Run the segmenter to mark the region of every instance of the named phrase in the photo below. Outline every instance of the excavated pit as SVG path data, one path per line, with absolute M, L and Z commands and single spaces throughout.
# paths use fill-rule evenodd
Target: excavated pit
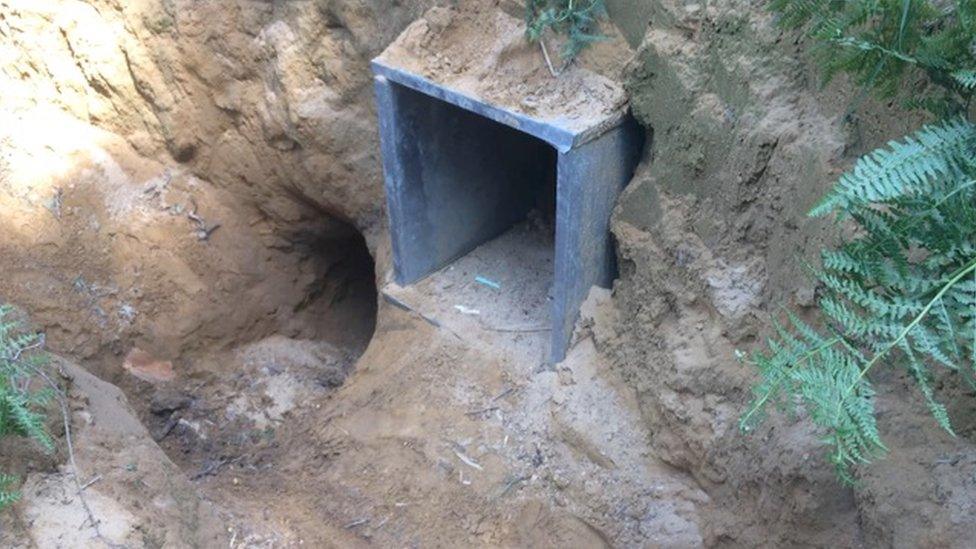
M 1 518 L 0 547 L 95 545 L 94 524 L 116 545 L 235 547 L 481 546 L 528 547 L 862 546 L 967 546 L 972 538 L 974 449 L 965 409 L 953 438 L 942 431 L 899 375 L 885 380 L 878 421 L 891 455 L 863 469 L 854 489 L 838 487 L 807 423 L 773 417 L 767 431 L 745 440 L 734 429 L 753 377 L 730 357 L 766 329 L 766 311 L 781 298 L 804 305 L 814 291 L 797 279 L 796 256 L 809 256 L 823 243 L 822 225 L 797 221 L 855 155 L 921 122 L 867 100 L 856 134 L 839 122 L 853 93 L 844 82 L 814 91 L 804 56 L 758 3 L 606 2 L 637 50 L 626 77 L 600 81 L 582 70 L 605 62 L 610 40 L 593 43 L 581 59 L 554 79 L 538 45 L 526 43 L 518 2 L 251 2 L 229 11 L 222 3 L 82 2 L 12 0 L 1 16 L 4 104 L 0 129 L 0 296 L 28 312 L 52 349 L 81 365 L 54 364 L 54 381 L 67 384 L 77 466 L 66 461 L 59 417 L 53 423 L 61 452 L 47 457 L 18 438 L 5 438 L 0 469 L 24 479 L 23 500 Z M 549 358 L 553 289 L 560 240 L 540 199 L 511 207 L 513 221 L 427 276 L 391 293 L 419 315 L 382 305 L 375 341 L 357 362 L 355 380 L 343 376 L 373 333 L 375 299 L 371 261 L 354 229 L 335 230 L 310 201 L 376 231 L 383 222 L 366 59 L 430 4 L 444 5 L 418 19 L 386 54 L 389 82 L 482 118 L 464 135 L 494 153 L 499 141 L 481 137 L 507 127 L 524 149 L 538 137 L 556 154 L 556 180 L 563 155 L 596 142 L 626 108 L 620 80 L 627 79 L 634 113 L 665 138 L 622 199 L 614 224 L 624 273 L 612 292 L 592 292 L 581 341 L 558 368 L 540 369 L 517 353 L 522 343 Z M 127 374 L 122 362 L 136 346 L 174 369 L 176 381 L 151 383 Z M 180 472 L 139 426 L 122 393 L 85 370 L 122 386 Z M 78 502 L 85 493 L 95 514 L 87 518 Z M 499 283 L 500 290 L 473 281 L 478 274 Z M 285 235 L 310 222 L 319 230 Z M 541 180 L 515 179 L 541 190 Z
M 233 462 L 237 469 L 255 471 L 280 458 L 279 431 L 304 412 L 308 402 L 326 397 L 342 384 L 373 338 L 377 319 L 377 297 L 375 265 L 363 235 L 350 224 L 324 215 L 320 229 L 289 235 L 291 253 L 302 257 L 304 275 L 296 279 L 303 289 L 304 299 L 292 306 L 292 313 L 272 332 L 228 348 L 190 357 L 181 365 L 185 370 L 174 383 L 136 389 L 137 393 L 149 390 L 134 401 L 145 405 L 139 410 L 154 439 L 193 481 L 215 475 L 219 469 Z

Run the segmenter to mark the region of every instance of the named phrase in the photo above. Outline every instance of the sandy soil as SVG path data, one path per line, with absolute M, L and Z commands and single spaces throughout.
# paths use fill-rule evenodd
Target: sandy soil
M 524 22 L 491 5 L 467 4 L 461 8 L 433 8 L 409 26 L 377 59 L 386 65 L 406 70 L 491 104 L 575 131 L 611 124 L 625 114 L 627 99 L 620 81 L 599 73 L 618 73 L 624 56 L 605 55 L 592 63 L 600 68 L 583 63 L 575 63 L 563 68 L 556 78 L 549 69 L 540 47 L 527 42 L 524 37 Z M 620 36 L 610 35 L 603 46 L 605 51 L 628 51 Z
M 873 103 L 856 130 L 841 123 L 849 88 L 817 89 L 799 42 L 775 29 L 756 3 L 607 0 L 608 8 L 637 51 L 621 77 L 629 52 L 617 40 L 598 44 L 554 82 L 539 49 L 521 42 L 513 3 L 351 0 L 283 2 L 0 0 L 0 297 L 27 310 L 54 350 L 85 368 L 63 364 L 80 471 L 68 467 L 56 412 L 51 423 L 63 449 L 50 457 L 14 438 L 0 443 L 0 469 L 21 475 L 25 499 L 0 521 L 0 545 L 18 547 L 99 546 L 70 476 L 77 471 L 104 537 L 131 547 L 452 546 L 960 546 L 973 539 L 973 414 L 970 406 L 952 410 L 961 436 L 947 439 L 924 415 L 898 375 L 886 380 L 882 422 L 893 458 L 862 471 L 858 488 L 841 489 L 821 459 L 816 435 L 802 422 L 777 416 L 755 437 L 742 437 L 734 427 L 753 375 L 732 357 L 761 338 L 769 311 L 780 303 L 808 304 L 816 289 L 803 282 L 795 256 L 810 257 L 824 239 L 825 227 L 803 221 L 802 211 L 855 153 L 916 123 Z M 634 113 L 654 135 L 654 152 L 629 187 L 613 219 L 622 273 L 613 290 L 592 292 L 566 362 L 543 368 L 550 251 L 543 228 L 526 222 L 410 289 L 390 286 L 368 61 L 408 27 L 400 54 L 419 54 L 417 69 L 536 116 L 580 108 L 619 109 L 626 90 Z M 466 39 L 482 25 L 495 31 L 497 44 Z M 970 403 L 972 394 L 944 379 L 944 391 Z M 500 282 L 499 290 L 472 281 L 475 274 Z M 451 4 L 418 20 L 432 4 Z
M 552 227 L 540 219 L 519 223 L 498 237 L 480 246 L 439 271 L 405 288 L 389 282 L 382 290 L 382 297 L 393 304 L 418 313 L 434 326 L 443 327 L 468 345 L 489 349 L 494 348 L 518 356 L 522 360 L 544 366 L 549 355 L 549 344 L 552 295 L 554 245 Z
M 650 458 L 650 435 L 639 429 L 633 397 L 602 370 L 591 343 L 581 343 L 557 371 L 540 369 L 538 358 L 514 358 L 511 346 L 495 345 L 497 351 L 459 339 L 448 327 L 435 328 L 418 314 L 384 304 L 374 342 L 359 361 L 355 375 L 336 389 L 295 379 L 294 346 L 280 340 L 261 344 L 262 352 L 244 351 L 252 360 L 250 368 L 227 362 L 224 372 L 193 392 L 194 380 L 183 385 L 189 403 L 179 411 L 179 425 L 161 442 L 207 498 L 220 503 L 238 539 L 254 544 L 333 546 L 354 546 L 362 544 L 424 546 L 468 545 L 565 547 L 611 544 L 640 545 L 650 540 L 670 546 L 695 546 L 702 542 L 696 526 L 695 503 L 706 498 L 685 476 Z M 229 391 L 225 384 L 244 372 L 248 389 Z M 173 387 L 159 387 L 152 402 L 168 401 Z M 248 409 L 240 401 L 261 402 L 261 406 Z
M 12 456 L 7 451 L 0 455 L 0 465 L 4 470 L 19 474 L 25 481 L 21 488 L 22 498 L 13 513 L 0 516 L 0 541 L 5 547 L 98 548 L 115 546 L 136 547 L 226 547 L 230 538 L 217 508 L 203 498 L 182 472 L 153 441 L 119 389 L 95 377 L 76 364 L 57 358 L 49 369 L 67 396 L 75 461 L 68 460 L 65 429 L 56 429 L 62 419 L 60 413 L 52 410 L 52 428 L 61 440 L 59 456 L 53 460 L 20 441 L 25 454 Z

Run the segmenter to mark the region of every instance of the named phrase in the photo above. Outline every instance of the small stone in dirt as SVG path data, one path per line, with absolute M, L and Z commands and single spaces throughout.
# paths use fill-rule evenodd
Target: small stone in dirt
M 153 430 L 151 434 L 154 441 L 159 442 L 171 433 L 175 427 L 179 424 L 180 419 L 174 414 L 172 414 L 163 426 L 158 429 Z
M 335 388 L 340 386 L 344 383 L 345 376 L 341 368 L 333 367 L 335 368 L 330 367 L 325 369 L 316 376 L 316 382 L 321 386 L 327 388 Z
M 155 392 L 152 397 L 150 403 L 150 412 L 156 415 L 162 415 L 187 408 L 193 400 L 191 395 L 181 391 L 173 389 L 160 389 Z
M 542 465 L 545 461 L 540 449 L 536 446 L 534 455 L 532 458 L 532 464 L 534 467 L 538 467 Z
M 141 349 L 134 347 L 126 356 L 123 365 L 124 369 L 134 376 L 144 381 L 152 383 L 159 383 L 173 381 L 175 378 L 175 372 L 171 361 L 163 361 L 157 359 L 147 352 Z
M 569 487 L 570 483 L 569 479 L 564 475 L 559 472 L 552 472 L 551 475 L 551 480 L 557 489 L 564 490 Z
M 573 374 L 572 370 L 568 368 L 560 368 L 557 373 L 560 384 L 565 386 L 572 385 L 576 384 Z

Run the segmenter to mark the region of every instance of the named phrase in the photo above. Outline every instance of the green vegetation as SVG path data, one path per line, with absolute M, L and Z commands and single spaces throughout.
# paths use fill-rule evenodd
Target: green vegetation
M 754 389 L 755 399 L 740 421 L 744 431 L 754 428 L 771 402 L 789 407 L 799 402 L 824 434 L 830 459 L 843 482 L 853 482 L 852 466 L 874 459 L 886 450 L 877 427 L 871 374 L 877 367 L 902 367 L 910 374 L 939 426 L 953 433 L 946 407 L 938 401 L 933 381 L 938 367 L 958 375 L 976 387 L 976 126 L 969 120 L 968 107 L 976 82 L 976 1 L 936 2 L 917 0 L 775 0 L 772 5 L 787 26 L 805 26 L 816 39 L 828 76 L 844 71 L 865 87 L 890 97 L 907 83 L 921 85 L 915 106 L 924 106 L 942 120 L 860 158 L 810 214 L 815 217 L 834 215 L 847 234 L 836 247 L 821 250 L 821 267 L 814 272 L 822 288 L 817 301 L 819 320 L 813 327 L 788 311 L 786 323 L 774 322 L 775 335 L 746 360 L 759 368 L 762 380 Z
M 840 73 L 848 73 L 857 84 L 877 91 L 882 97 L 892 97 L 909 85 L 912 97 L 906 105 L 910 107 L 924 107 L 941 116 L 956 114 L 965 110 L 976 87 L 976 71 L 974 65 L 976 26 L 976 1 L 964 0 L 772 0 L 771 9 L 779 15 L 781 23 L 788 27 L 804 27 L 815 40 L 816 53 L 829 79 Z
M 526 0 L 526 36 L 530 41 L 540 42 L 547 29 L 551 29 L 558 34 L 565 35 L 566 41 L 560 53 L 566 63 L 570 62 L 587 46 L 595 41 L 603 39 L 602 35 L 597 34 L 598 18 L 605 15 L 604 0 Z
M 26 332 L 20 322 L 10 319 L 12 308 L 0 304 L 0 438 L 11 436 L 27 437 L 37 442 L 48 452 L 53 451 L 55 443 L 45 429 L 42 409 L 54 395 L 50 390 L 35 390 L 33 386 L 40 368 L 47 361 L 41 350 L 43 340 L 41 336 Z M 8 475 L 0 474 L 0 510 L 14 501 L 20 496 L 9 489 L 16 479 Z

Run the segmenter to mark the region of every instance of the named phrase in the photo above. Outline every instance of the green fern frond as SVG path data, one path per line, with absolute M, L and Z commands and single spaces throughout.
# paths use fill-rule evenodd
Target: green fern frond
M 12 485 L 16 483 L 18 479 L 13 476 L 0 473 L 0 509 L 18 501 L 20 497 L 20 493 L 10 489 Z
M 886 97 L 893 96 L 905 89 L 904 83 L 933 82 L 935 87 L 913 87 L 911 100 L 906 104 L 927 109 L 940 116 L 961 111 L 967 99 L 976 89 L 976 75 L 972 69 L 976 64 L 972 47 L 972 38 L 976 33 L 976 2 L 943 2 L 935 0 L 772 0 L 770 9 L 778 15 L 782 25 L 788 28 L 803 28 L 817 43 L 814 48 L 827 80 L 841 73 L 849 74 L 855 83 Z M 939 95 L 939 87 L 946 88 L 949 96 Z
M 21 323 L 13 318 L 11 306 L 0 305 L 0 437 L 17 436 L 26 437 L 38 443 L 45 452 L 53 452 L 55 445 L 53 439 L 47 431 L 45 424 L 44 406 L 53 398 L 50 390 L 35 390 L 33 384 L 37 375 L 37 369 L 43 366 L 45 358 L 41 351 L 43 339 L 40 335 L 25 331 Z M 15 482 L 14 478 L 0 473 L 0 509 L 18 499 L 18 494 L 9 490 L 9 486 Z
M 909 370 L 922 392 L 927 405 L 937 422 L 942 428 L 951 434 L 955 435 L 945 406 L 936 401 L 934 393 L 930 383 L 931 379 L 931 375 L 927 369 L 917 358 L 910 345 L 903 341 L 900 345 L 903 352 L 907 358 L 906 362 Z
M 605 36 L 594 32 L 598 26 L 598 19 L 605 14 L 604 0 L 526 0 L 526 36 L 530 41 L 539 42 L 547 29 L 566 36 L 566 41 L 560 53 L 567 63 L 572 61 L 581 51 L 594 42 L 604 40 Z
M 972 90 L 976 89 L 976 70 L 960 70 L 952 72 L 952 76 L 959 84 L 959 85 L 968 90 Z
M 800 399 L 811 421 L 824 431 L 824 441 L 830 448 L 828 458 L 843 481 L 853 482 L 852 466 L 872 460 L 885 451 L 876 422 L 870 372 L 880 365 L 898 365 L 907 369 L 934 419 L 945 431 L 953 433 L 947 409 L 937 398 L 933 383 L 935 366 L 973 378 L 976 373 L 976 165 L 976 125 L 959 117 L 925 127 L 908 137 L 862 157 L 811 212 L 811 216 L 835 215 L 853 225 L 852 237 L 821 253 L 821 267 L 814 274 L 824 289 L 817 302 L 825 330 L 817 330 L 790 317 L 788 327 L 773 322 L 774 337 L 769 339 L 764 349 L 753 353 L 749 361 L 758 368 L 761 378 L 754 390 L 754 401 L 741 420 L 742 429 L 753 429 L 770 403 Z
M 834 189 L 809 212 L 811 216 L 820 217 L 837 210 L 848 210 L 855 204 L 863 205 L 878 202 L 887 202 L 907 196 L 931 192 L 933 186 L 939 178 L 958 175 L 971 159 L 976 151 L 976 127 L 963 118 L 955 118 L 936 124 L 925 126 L 901 142 L 890 141 L 887 148 L 879 149 L 860 158 L 852 170 L 842 175 Z

